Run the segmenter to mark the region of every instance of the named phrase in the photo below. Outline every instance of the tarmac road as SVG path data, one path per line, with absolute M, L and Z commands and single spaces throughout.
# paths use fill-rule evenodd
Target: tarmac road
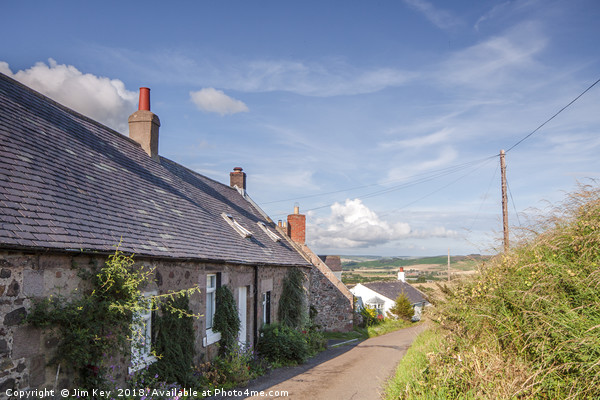
M 254 400 L 275 399 L 298 400 L 380 400 L 384 384 L 394 373 L 397 365 L 418 334 L 428 327 L 424 323 L 414 326 L 365 340 L 354 346 L 343 346 L 325 351 L 302 366 L 277 370 L 250 383 L 248 387 L 239 390 L 247 393 L 246 390 L 260 392 L 265 392 L 265 396 L 257 396 L 215 397 L 221 399 L 250 399 Z

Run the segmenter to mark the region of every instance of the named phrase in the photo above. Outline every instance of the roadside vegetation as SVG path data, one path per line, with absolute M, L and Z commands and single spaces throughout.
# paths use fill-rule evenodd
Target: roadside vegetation
M 407 328 L 416 324 L 409 321 L 390 319 L 385 319 L 384 321 L 378 324 L 367 327 L 357 327 L 349 332 L 325 332 L 324 335 L 325 339 L 348 340 L 357 339 L 361 340 L 382 335 L 401 329 Z
M 209 362 L 195 363 L 194 343 L 196 335 L 193 321 L 201 316 L 190 311 L 190 296 L 198 296 L 198 288 L 147 297 L 141 291 L 153 278 L 153 270 L 135 264 L 132 256 L 118 250 L 101 266 L 94 263 L 82 266 L 74 265 L 85 284 L 81 285 L 84 290 L 70 297 L 54 296 L 35 300 L 26 324 L 42 329 L 58 341 L 58 350 L 51 362 L 74 378 L 76 398 L 94 398 L 93 390 L 104 390 L 108 399 L 172 399 L 201 398 L 218 389 L 225 390 L 246 385 L 249 380 L 264 374 L 274 368 L 301 363 L 326 348 L 326 340 L 305 309 L 304 273 L 297 269 L 291 269 L 284 280 L 278 315 L 279 322 L 263 326 L 256 349 L 237 344 L 240 324 L 236 302 L 231 290 L 226 284 L 216 290 L 216 309 L 213 328 L 221 334 L 217 356 Z M 142 351 L 150 352 L 143 357 L 154 359 L 144 367 L 135 362 L 143 360 Z M 143 320 L 143 314 L 152 315 L 152 333 Z M 127 368 L 130 357 L 136 369 L 132 370 Z M 152 346 L 148 341 L 150 334 L 155 337 Z
M 437 310 L 432 319 L 437 327 L 419 337 L 400 365 L 396 377 L 389 383 L 387 399 L 600 399 L 600 189 L 584 187 L 573 195 L 544 222 L 533 227 L 516 247 L 481 266 L 479 275 L 442 287 L 443 298 L 436 303 Z
M 397 330 L 407 328 L 416 324 L 411 321 L 414 311 L 406 295 L 402 294 L 398 298 L 395 305 L 387 316 L 380 314 L 374 309 L 368 307 L 361 309 L 357 318 L 361 321 L 360 325 L 356 327 L 350 332 L 325 332 L 323 336 L 327 339 L 346 340 L 360 339 L 361 340 L 386 334 Z

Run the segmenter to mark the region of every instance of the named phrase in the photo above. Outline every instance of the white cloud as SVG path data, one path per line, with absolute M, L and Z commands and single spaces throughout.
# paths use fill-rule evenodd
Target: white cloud
M 393 222 L 382 219 L 379 215 L 370 209 L 359 199 L 347 199 L 344 204 L 336 203 L 330 207 L 331 212 L 328 217 L 315 219 L 312 223 L 312 212 L 307 215 L 309 244 L 317 248 L 344 249 L 363 249 L 411 239 L 446 238 L 456 238 L 460 236 L 458 231 L 447 229 L 443 226 L 439 225 L 417 230 L 412 229 L 410 224 L 406 222 Z M 398 246 L 406 246 L 404 242 Z
M 444 10 L 437 9 L 430 3 L 424 0 L 404 0 L 404 2 L 412 8 L 421 13 L 432 23 L 440 29 L 447 29 L 452 28 L 460 24 L 460 20 L 458 19 L 449 12 Z
M 239 100 L 234 99 L 226 95 L 223 91 L 212 88 L 205 88 L 198 91 L 194 91 L 190 92 L 190 97 L 192 101 L 197 107 L 201 111 L 217 113 L 221 115 L 234 114 L 242 112 L 248 112 L 249 110 L 245 103 Z
M 382 220 L 359 199 L 352 200 L 348 199 L 344 204 L 336 203 L 331 206 L 331 213 L 329 217 L 317 221 L 309 228 L 311 245 L 318 247 L 345 248 L 364 248 L 387 243 L 408 236 L 411 231 L 410 227 L 407 223 L 399 222 L 394 224 Z
M 443 237 L 443 238 L 454 237 L 459 237 L 460 235 L 458 231 L 447 229 L 442 226 L 436 226 L 431 228 L 423 230 L 415 230 L 411 233 L 411 237 L 420 238 Z
M 424 156 L 419 160 L 426 160 L 412 163 L 407 162 L 400 167 L 391 168 L 388 173 L 387 177 L 387 181 L 396 181 L 408 178 L 423 172 L 432 171 L 449 165 L 458 158 L 458 153 L 452 146 L 445 146 L 441 149 L 437 158 L 432 159 L 428 159 Z
M 314 171 L 300 169 L 282 170 L 284 169 L 269 170 L 267 174 L 261 174 L 259 173 L 252 176 L 252 180 L 258 184 L 268 185 L 277 182 L 281 191 L 282 187 L 286 190 L 295 189 L 299 189 L 303 191 L 312 190 L 319 190 L 320 188 L 314 183 Z
M 454 129 L 444 128 L 429 135 L 414 137 L 415 138 L 405 139 L 383 143 L 379 144 L 381 148 L 419 148 L 433 146 L 447 141 Z
M 108 53 L 111 58 L 134 69 L 151 81 L 162 81 L 171 84 L 184 84 L 205 87 L 218 87 L 223 89 L 254 93 L 280 91 L 289 92 L 307 96 L 326 97 L 372 93 L 391 87 L 399 87 L 418 77 L 420 72 L 385 67 L 369 68 L 358 68 L 341 59 L 333 57 L 311 62 L 283 59 L 260 59 L 248 60 L 224 56 L 218 57 L 213 60 L 190 58 L 187 50 L 171 50 L 159 51 L 149 54 L 127 49 L 117 49 L 106 47 L 95 47 L 94 51 L 104 59 Z
M 436 74 L 444 84 L 464 86 L 474 89 L 487 91 L 495 89 L 507 89 L 507 84 L 510 90 L 520 83 L 540 74 L 543 70 L 542 64 L 535 58 L 546 46 L 547 41 L 541 33 L 539 25 L 534 23 L 524 23 L 509 31 L 504 36 L 497 36 L 456 53 L 452 57 L 442 64 L 440 69 Z
M 325 64 L 319 63 L 306 64 L 301 62 L 281 60 L 265 61 L 248 62 L 244 67 L 235 71 L 230 71 L 228 78 L 223 81 L 223 86 L 238 90 L 252 92 L 286 91 L 308 96 L 325 97 L 373 93 L 389 87 L 395 87 L 403 85 L 413 78 L 417 74 L 391 68 L 380 68 L 369 70 L 360 70 L 340 61 L 329 62 Z
M 510 3 L 509 1 L 502 3 L 493 7 L 490 11 L 485 14 L 478 19 L 473 28 L 477 31 L 479 31 L 480 25 L 484 22 L 494 18 L 498 15 L 503 12 L 504 8 L 505 10 Z
M 77 68 L 71 65 L 58 64 L 55 60 L 49 59 L 48 64 L 41 62 L 36 63 L 33 67 L 13 73 L 7 62 L 0 62 L 0 71 L 9 76 L 51 98 L 56 101 L 123 133 L 128 129 L 128 116 L 136 110 L 137 92 L 128 91 L 121 80 L 81 73 Z

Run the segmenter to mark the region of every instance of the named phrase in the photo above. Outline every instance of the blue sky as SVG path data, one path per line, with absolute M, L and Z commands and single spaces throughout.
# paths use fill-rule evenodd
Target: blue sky
M 233 167 L 241 166 L 248 175 L 248 193 L 275 220 L 284 219 L 296 202 L 307 216 L 307 241 L 316 252 L 328 254 L 421 255 L 488 253 L 499 247 L 502 225 L 498 152 L 510 148 L 600 78 L 600 4 L 594 0 L 460 1 L 400 0 L 392 1 L 264 1 L 94 2 L 67 1 L 11 2 L 3 5 L 0 71 L 127 135 L 127 117 L 136 110 L 139 86 L 151 87 L 152 110 L 161 119 L 160 154 L 225 184 Z M 511 225 L 518 227 L 531 215 L 560 200 L 580 182 L 589 183 L 600 176 L 600 83 L 548 124 L 507 153 Z

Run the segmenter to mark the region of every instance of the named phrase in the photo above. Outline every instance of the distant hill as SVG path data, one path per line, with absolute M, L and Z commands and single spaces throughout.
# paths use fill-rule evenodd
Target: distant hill
M 405 267 L 423 265 L 447 265 L 447 255 L 441 256 L 419 257 L 408 257 L 404 256 L 392 257 L 379 257 L 375 258 L 366 256 L 342 256 L 342 266 L 344 271 L 350 271 L 358 269 L 368 269 L 372 268 L 383 269 L 394 269 L 400 267 Z M 451 256 L 451 265 L 460 262 L 471 261 L 476 263 L 490 259 L 492 256 L 473 254 L 465 256 Z

